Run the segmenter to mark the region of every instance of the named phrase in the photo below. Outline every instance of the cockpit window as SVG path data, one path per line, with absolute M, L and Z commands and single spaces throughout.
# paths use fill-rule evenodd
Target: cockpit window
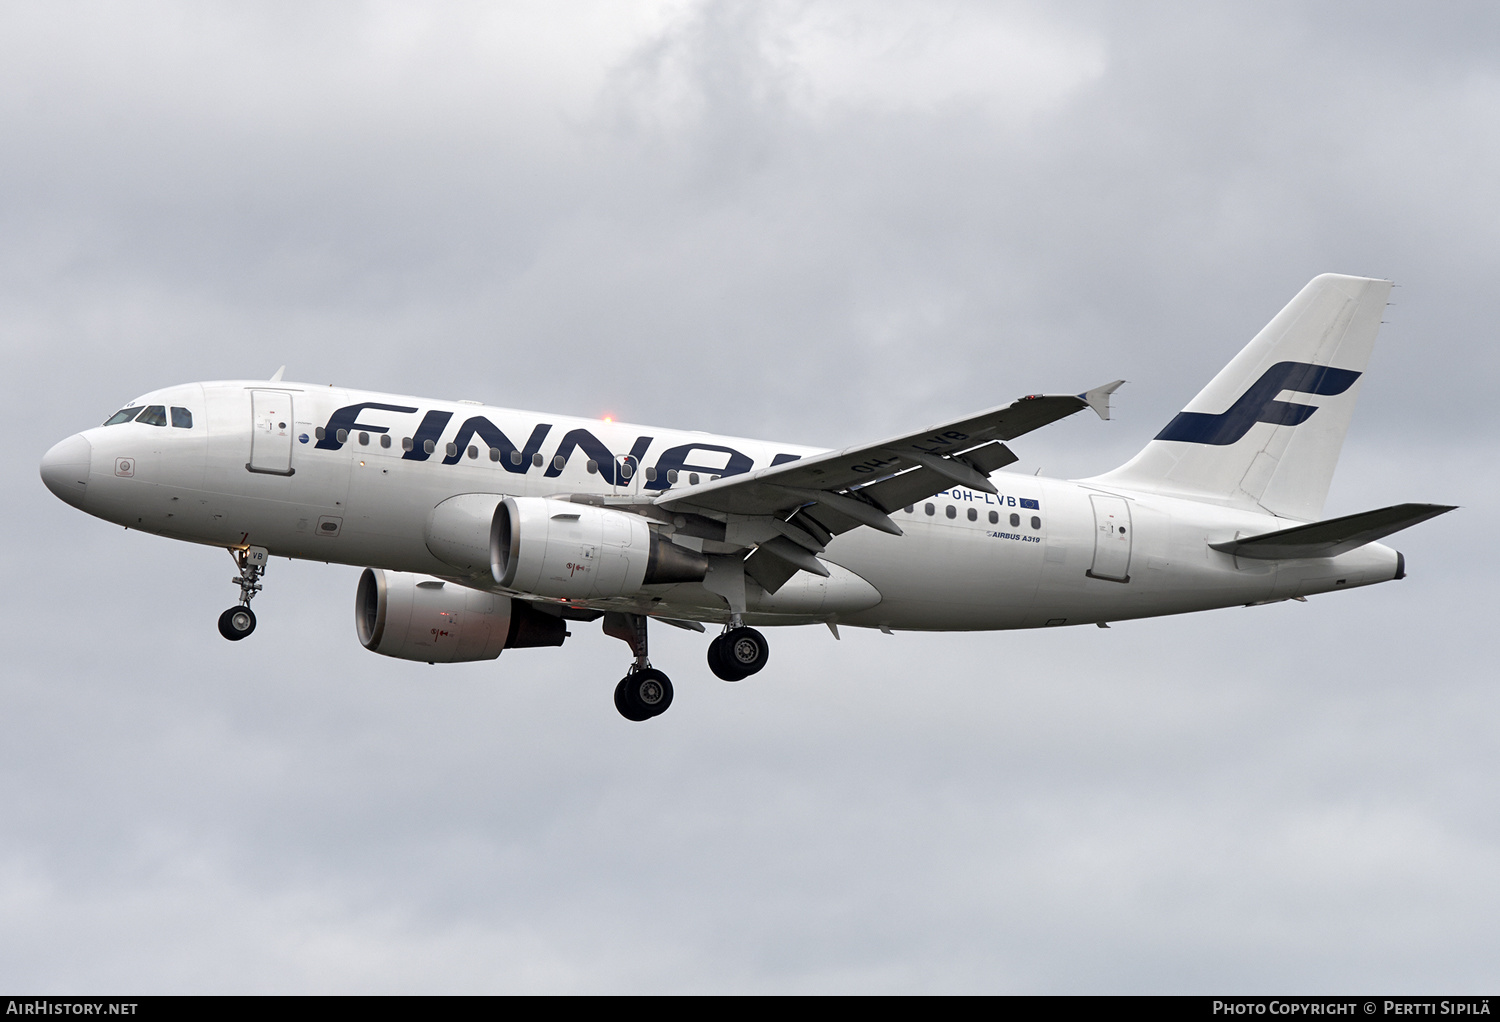
M 188 409 L 180 407 L 174 406 L 170 408 L 171 414 L 171 423 L 173 427 L 191 429 L 193 424 L 192 413 Z
M 146 424 L 157 426 L 163 426 L 167 425 L 166 407 L 154 405 L 145 408 L 137 417 L 136 421 Z
M 133 420 L 142 409 L 141 406 L 131 406 L 123 409 L 112 416 L 103 424 L 107 426 L 127 422 Z

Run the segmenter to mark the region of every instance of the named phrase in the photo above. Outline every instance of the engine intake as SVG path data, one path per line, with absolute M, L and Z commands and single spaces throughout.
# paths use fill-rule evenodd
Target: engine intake
M 385 656 L 431 663 L 471 662 L 496 659 L 503 649 L 562 645 L 567 634 L 565 621 L 506 596 L 469 589 L 419 575 L 368 568 L 361 575 L 356 596 L 356 627 L 359 640 L 367 649 Z

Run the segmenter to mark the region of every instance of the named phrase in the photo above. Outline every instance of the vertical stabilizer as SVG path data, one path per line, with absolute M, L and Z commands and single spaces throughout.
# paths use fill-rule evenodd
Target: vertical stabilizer
M 1166 493 L 1310 521 L 1320 516 L 1391 287 L 1390 281 L 1326 274 L 1316 277 L 1131 461 L 1096 480 L 1102 484 Z

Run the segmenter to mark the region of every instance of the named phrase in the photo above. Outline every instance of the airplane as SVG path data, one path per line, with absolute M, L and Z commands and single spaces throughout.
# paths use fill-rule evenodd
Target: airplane
M 627 642 L 634 660 L 613 694 L 617 711 L 631 722 L 657 717 L 673 703 L 673 683 L 648 659 L 649 622 L 718 633 L 707 645 L 709 670 L 724 681 L 740 681 L 766 668 L 770 648 L 757 626 L 817 624 L 897 630 L 968 631 L 1086 625 L 1240 605 L 1255 606 L 1402 579 L 1405 557 L 1376 541 L 1454 508 L 1413 502 L 1327 520 L 1319 519 L 1392 283 L 1327 273 L 1312 280 L 1131 461 L 1091 479 L 1061 480 L 998 471 L 1018 460 L 1007 444 L 1026 433 L 1089 408 L 1105 420 L 1117 381 L 1079 393 L 1035 395 L 898 436 L 837 450 L 290 382 L 281 379 L 191 383 L 150 392 L 47 451 L 39 469 L 44 484 L 65 503 L 125 528 L 230 550 L 238 567 L 239 601 L 218 618 L 221 635 L 237 642 L 256 630 L 252 606 L 272 555 L 363 566 L 355 594 L 355 631 L 363 647 L 382 655 L 429 664 L 494 660 L 503 650 L 561 645 L 578 623 L 601 620 L 604 633 Z

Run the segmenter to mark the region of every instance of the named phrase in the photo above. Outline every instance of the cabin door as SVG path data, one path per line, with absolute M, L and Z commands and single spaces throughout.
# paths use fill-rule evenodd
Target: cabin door
M 1091 577 L 1128 583 L 1133 535 L 1128 501 L 1119 497 L 1094 494 L 1091 498 L 1095 524 L 1095 545 L 1093 563 L 1087 574 Z
M 252 395 L 252 426 L 250 459 L 246 467 L 252 472 L 285 475 L 293 474 L 291 463 L 294 422 L 291 393 L 280 391 L 253 390 Z

